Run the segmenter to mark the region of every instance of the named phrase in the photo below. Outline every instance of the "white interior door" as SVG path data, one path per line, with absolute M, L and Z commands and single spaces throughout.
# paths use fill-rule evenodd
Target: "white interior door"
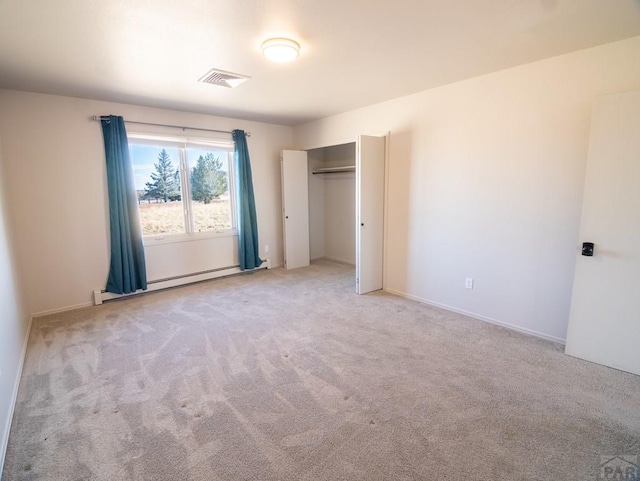
M 385 180 L 385 137 L 360 136 L 357 143 L 356 164 L 356 290 L 357 294 L 363 294 L 383 288 L 384 188 Z
M 578 255 L 575 272 L 571 311 L 565 352 L 570 355 L 640 375 L 640 118 L 640 91 L 601 96 L 594 104 L 579 242 L 593 242 L 595 246 L 593 257 Z
M 283 224 L 284 260 L 286 270 L 310 265 L 309 244 L 309 221 L 307 152 L 301 151 L 284 150 L 282 153 L 281 162 L 283 214 Z

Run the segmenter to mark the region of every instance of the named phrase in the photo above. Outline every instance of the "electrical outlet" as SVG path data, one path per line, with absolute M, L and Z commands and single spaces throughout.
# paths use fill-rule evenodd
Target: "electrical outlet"
M 265 245 L 264 247 L 264 251 L 265 253 L 269 253 L 270 252 L 270 248 L 269 245 Z
M 465 279 L 465 288 L 468 289 L 473 289 L 473 278 L 468 277 L 466 278 Z

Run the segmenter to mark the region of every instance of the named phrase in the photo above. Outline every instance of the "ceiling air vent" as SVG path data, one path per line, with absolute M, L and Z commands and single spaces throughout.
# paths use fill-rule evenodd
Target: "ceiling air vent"
M 215 69 L 212 69 L 198 80 L 201 82 L 231 88 L 238 86 L 251 77 Z

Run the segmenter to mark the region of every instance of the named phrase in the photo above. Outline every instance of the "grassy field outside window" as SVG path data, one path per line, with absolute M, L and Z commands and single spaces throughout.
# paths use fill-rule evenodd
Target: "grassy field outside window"
M 235 228 L 234 209 L 235 198 L 232 194 L 232 174 L 231 176 L 233 143 L 212 142 L 209 146 L 205 140 L 192 145 L 185 139 L 176 138 L 176 142 L 168 141 L 166 137 L 154 142 L 154 138 L 144 135 L 137 139 L 135 134 L 130 137 L 130 151 L 134 173 L 143 236 L 157 236 L 187 234 L 230 232 Z

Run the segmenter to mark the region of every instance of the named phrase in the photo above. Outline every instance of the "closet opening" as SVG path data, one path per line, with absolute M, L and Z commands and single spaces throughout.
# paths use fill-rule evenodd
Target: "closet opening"
M 385 189 L 385 153 L 386 137 L 359 135 L 355 141 L 305 150 L 282 150 L 281 162 L 283 206 L 283 233 L 284 263 L 286 270 L 308 266 L 310 261 L 326 259 L 354 266 L 355 293 L 364 294 L 383 288 L 384 193 Z
M 356 142 L 307 150 L 308 162 L 309 206 L 309 229 L 310 261 L 325 259 L 353 266 L 353 273 L 355 281 L 356 251 Z

